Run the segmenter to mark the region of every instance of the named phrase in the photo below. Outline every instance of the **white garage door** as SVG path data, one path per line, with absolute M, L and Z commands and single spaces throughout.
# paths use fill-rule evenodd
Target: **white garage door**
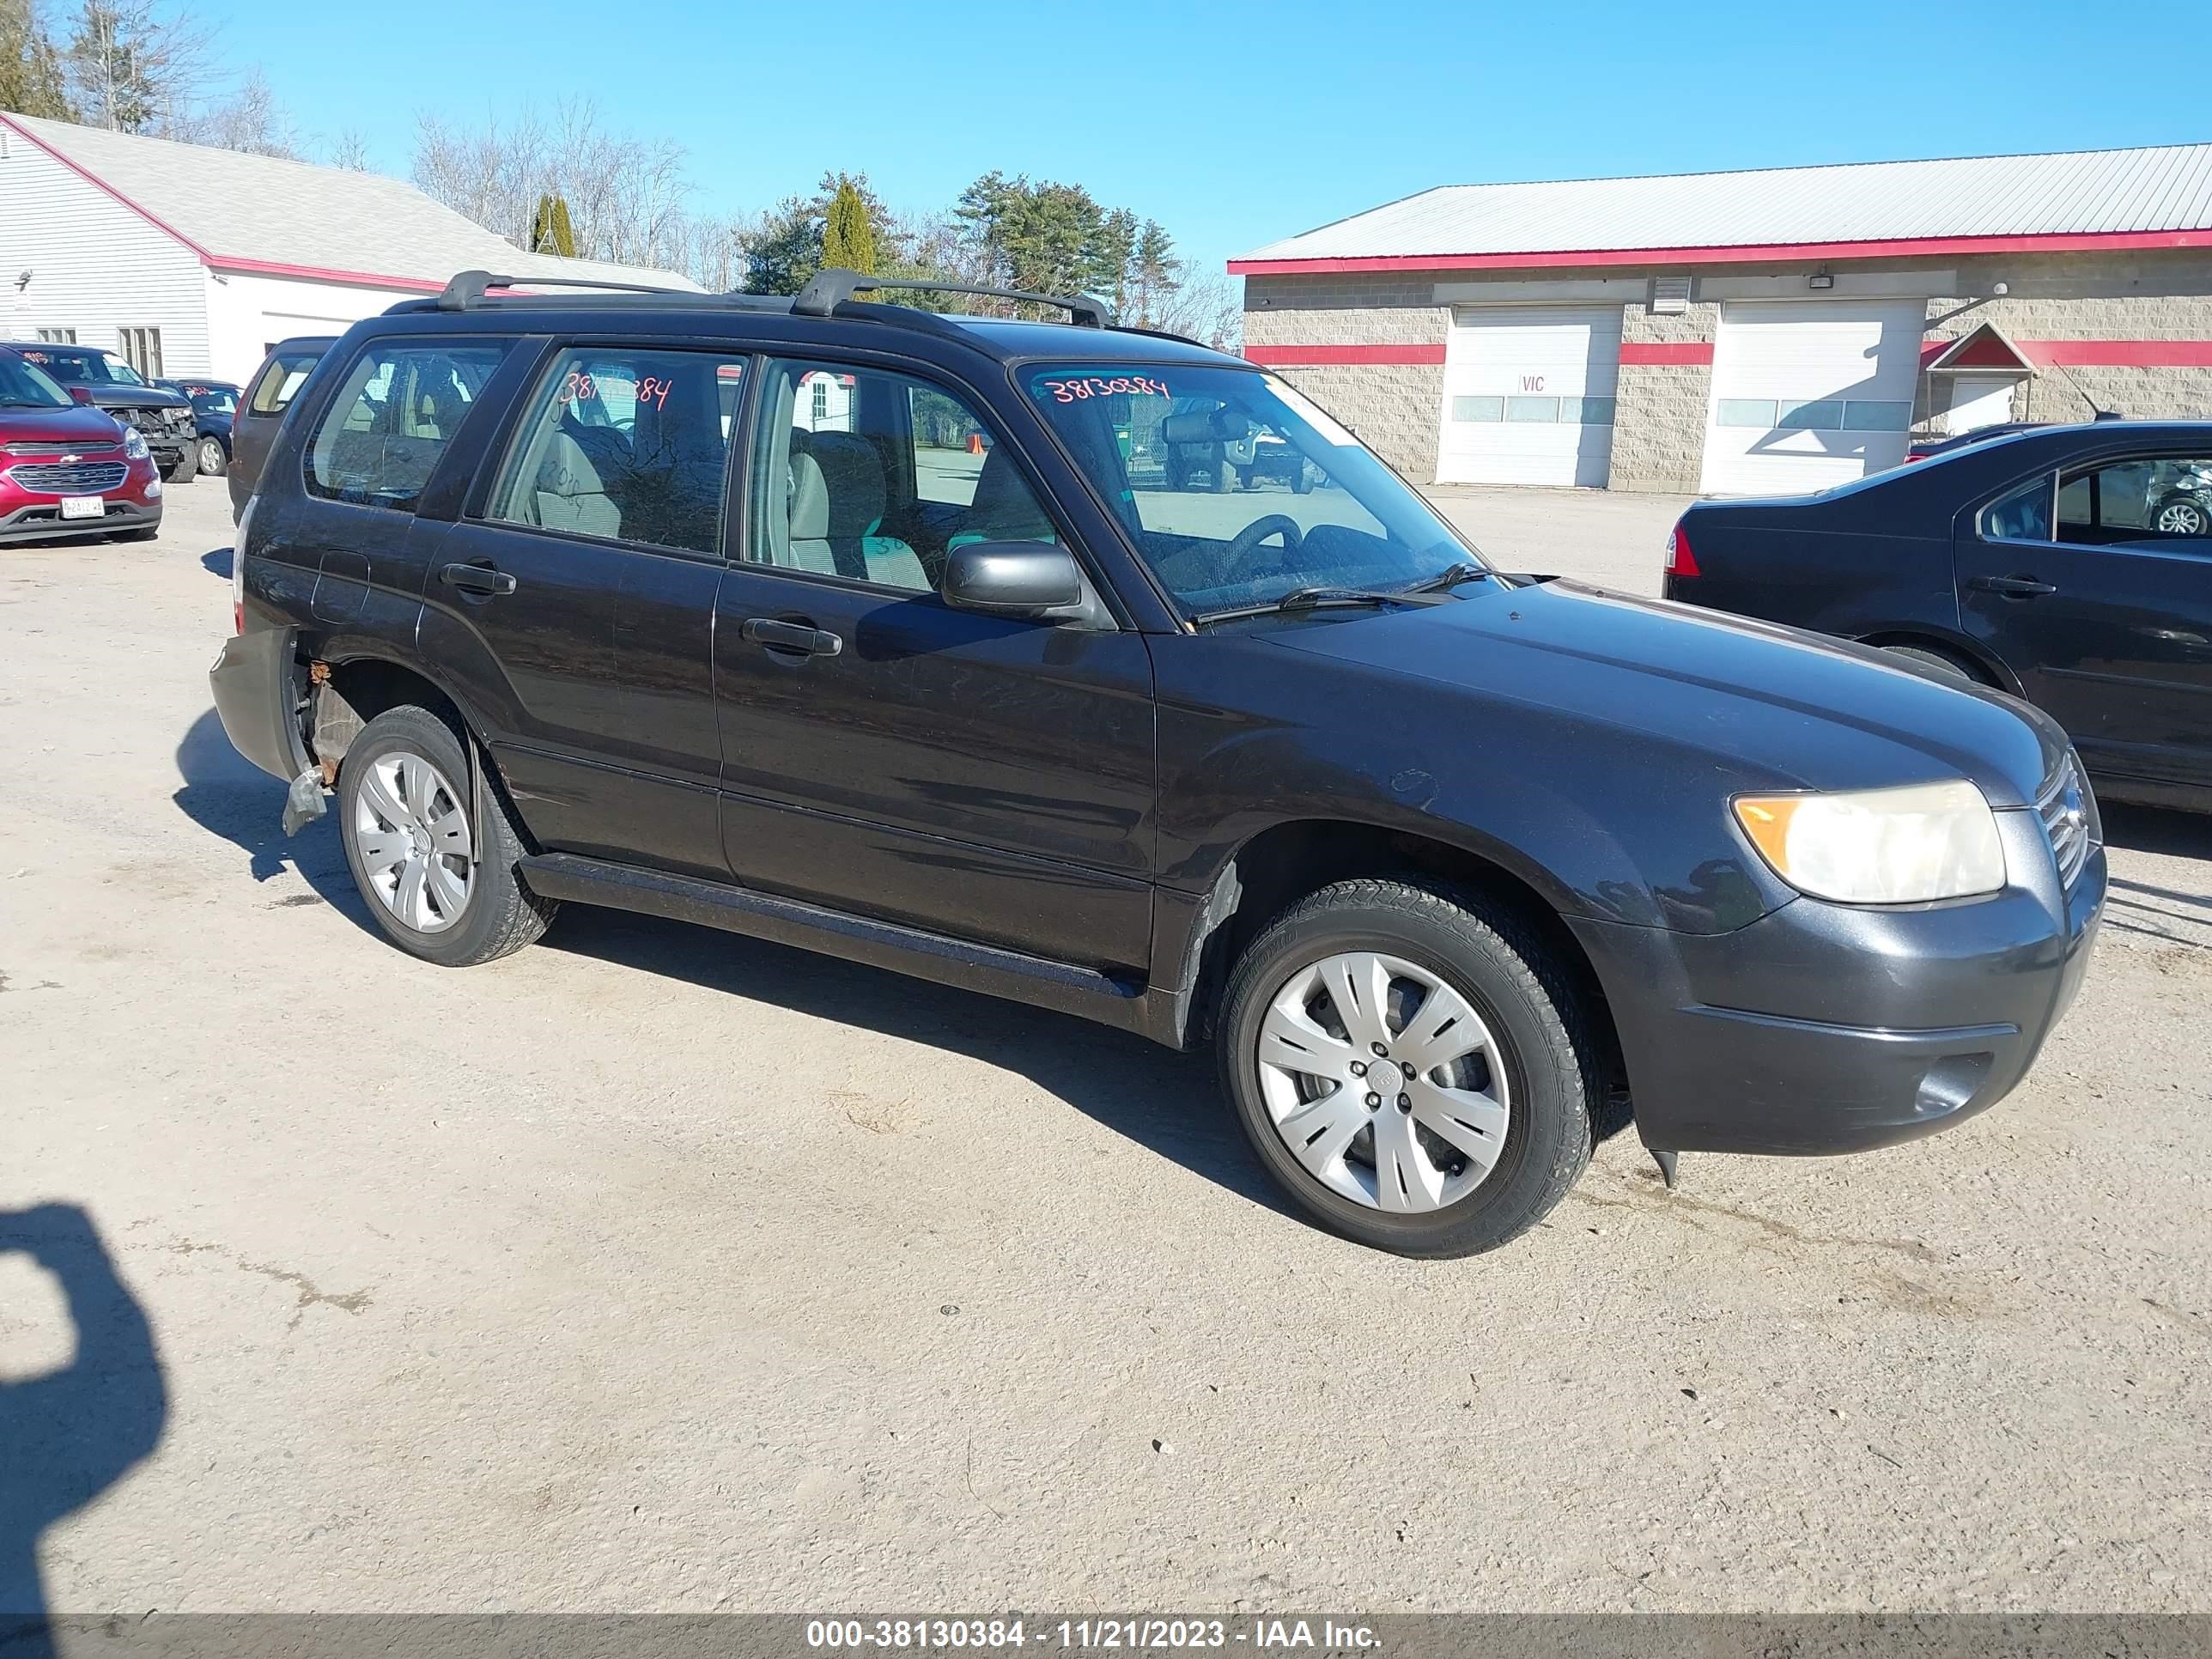
M 1709 494 L 1759 495 L 1814 491 L 1900 464 L 1907 448 L 1925 309 L 1924 302 L 1820 301 L 1729 301 L 1718 328 L 1701 486 Z
M 1481 307 L 1457 310 L 1448 343 L 1438 474 L 1439 482 L 1601 487 L 1607 481 L 1622 318 L 1620 307 L 1589 308 Z

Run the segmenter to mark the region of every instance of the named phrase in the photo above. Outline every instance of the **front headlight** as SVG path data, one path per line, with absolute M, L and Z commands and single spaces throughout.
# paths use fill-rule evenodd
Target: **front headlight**
M 1808 895 L 1852 903 L 1907 903 L 1990 893 L 2005 886 L 2008 869 L 1994 814 L 1978 789 L 1965 780 L 1863 792 L 1737 798 L 1732 804 L 1738 821 L 1754 846 L 1784 880 Z
M 145 438 L 137 428 L 126 428 L 123 447 L 126 459 L 139 460 L 149 459 L 151 453 Z

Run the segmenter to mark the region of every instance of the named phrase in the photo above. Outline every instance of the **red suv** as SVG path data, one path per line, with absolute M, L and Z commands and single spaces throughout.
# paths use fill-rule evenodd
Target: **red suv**
M 114 534 L 127 539 L 150 539 L 157 534 L 162 514 L 162 486 L 145 438 L 97 408 L 84 405 L 44 372 L 14 351 L 0 347 L 0 544 L 86 534 Z

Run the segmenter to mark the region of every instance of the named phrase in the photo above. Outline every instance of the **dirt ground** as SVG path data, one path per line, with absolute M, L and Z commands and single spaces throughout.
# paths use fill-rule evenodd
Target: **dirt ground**
M 1213 1094 L 1208 1066 L 1081 1023 L 707 931 L 570 908 L 544 945 L 484 969 L 441 971 L 372 938 L 328 819 L 286 841 L 277 786 L 234 756 L 210 709 L 204 673 L 228 624 L 226 494 L 210 480 L 176 489 L 159 544 L 0 550 L 0 1211 L 76 1206 L 99 1244 L 64 1211 L 0 1218 L 58 1270 L 0 1255 L 0 1568 L 33 1540 L 56 1610 L 1080 1608 L 2208 1610 L 2212 1586 L 2212 818 L 2112 809 L 2112 905 L 2085 992 L 2022 1091 L 1996 1110 L 1930 1142 L 1834 1162 L 1689 1157 L 1671 1196 L 1631 1137 L 1613 1140 L 1547 1226 L 1487 1259 L 1422 1265 L 1363 1251 L 1303 1225 L 1273 1200 Z M 1674 501 L 1599 495 L 1452 492 L 1446 506 L 1505 562 L 1652 586 Z

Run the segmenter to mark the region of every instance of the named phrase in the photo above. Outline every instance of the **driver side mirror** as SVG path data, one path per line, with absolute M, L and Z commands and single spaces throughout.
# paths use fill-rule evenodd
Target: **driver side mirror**
M 967 544 L 951 551 L 942 580 L 942 598 L 953 607 L 1007 617 L 1041 618 L 1052 612 L 1079 605 L 1085 595 L 1076 561 L 1066 549 L 1051 544 L 1030 541 L 992 541 Z
M 71 398 L 79 404 L 90 405 L 94 402 L 89 388 L 82 385 L 71 384 L 65 388 Z

